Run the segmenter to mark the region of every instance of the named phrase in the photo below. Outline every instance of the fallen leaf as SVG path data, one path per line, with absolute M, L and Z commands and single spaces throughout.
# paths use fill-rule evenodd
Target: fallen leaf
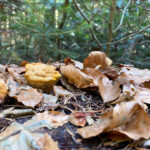
M 0 149 L 3 150 L 7 149 L 14 150 L 33 150 L 37 149 L 46 150 L 59 150 L 57 143 L 58 142 L 53 141 L 53 139 L 47 134 L 32 133 L 26 126 L 19 124 L 15 122 L 10 125 L 12 126 L 7 127 L 7 129 L 3 131 L 0 135 Z
M 85 88 L 89 87 L 93 85 L 93 81 L 92 78 L 91 78 L 78 69 L 72 65 L 68 65 L 66 66 L 61 66 L 60 69 L 61 73 L 64 77 L 68 79 L 68 82 L 73 84 L 78 88 Z
M 98 51 L 94 51 L 90 53 L 88 57 L 84 60 L 84 67 L 93 68 L 94 68 L 99 65 L 102 67 L 109 67 L 112 63 L 112 61 L 108 58 L 106 57 L 105 53 Z
M 56 143 L 47 133 L 45 134 L 41 137 L 36 140 L 37 143 L 41 149 L 42 150 L 59 150 L 58 145 L 57 141 Z
M 150 104 L 150 89 L 142 88 L 139 87 L 137 88 L 136 89 L 134 97 L 134 100 L 140 101 L 146 103 L 146 104 Z
M 104 77 L 106 76 L 98 70 L 94 68 L 85 68 L 82 70 L 80 70 L 94 80 L 93 81 L 93 82 L 95 86 L 96 86 L 100 85 L 98 83 L 99 78 Z
M 25 77 L 29 84 L 34 87 L 37 88 L 43 89 L 44 91 L 48 91 L 52 89 L 53 86 L 58 80 L 61 76 L 58 71 L 56 71 L 55 67 L 51 65 L 48 65 L 40 63 L 31 63 L 29 64 L 25 65 L 26 69 Z
M 62 96 L 62 97 L 65 96 L 73 95 L 74 94 L 69 91 L 65 89 L 60 86 L 54 86 L 53 89 L 55 93 L 55 95 Z
M 10 76 L 16 81 L 21 84 L 22 82 L 23 84 L 23 78 L 21 74 L 19 73 L 25 72 L 25 68 L 20 68 L 22 67 L 18 68 L 9 68 L 7 69 Z
M 120 94 L 121 90 L 119 86 L 120 86 L 120 83 L 117 81 L 112 81 L 107 78 L 108 77 L 103 77 L 101 78 L 100 78 L 98 83 L 99 85 L 99 91 L 102 98 L 105 103 L 108 102 L 110 102 L 118 98 Z
M 29 107 L 33 107 L 33 108 L 41 102 L 43 98 L 43 95 L 36 90 L 38 89 L 33 89 L 33 88 L 29 90 L 21 90 L 19 95 L 17 97 L 18 102 L 20 102 L 24 104 L 24 105 Z
M 46 111 L 42 113 L 37 113 L 33 118 L 25 123 L 25 125 L 29 125 L 35 123 L 33 122 L 37 122 L 43 120 L 44 120 L 49 124 L 51 124 L 53 128 L 56 128 L 63 125 L 68 122 L 69 118 L 69 115 L 64 114 L 66 113 L 55 111 L 49 111 L 51 112 Z
M 56 103 L 58 99 L 58 96 L 54 96 L 50 94 L 43 94 L 43 103 L 46 104 L 52 103 Z
M 130 83 L 137 85 L 139 85 L 147 81 L 150 81 L 150 70 L 146 69 L 144 69 L 144 70 L 132 67 L 122 67 L 120 71 L 120 73 L 119 80 L 121 84 L 125 84 Z
M 8 92 L 8 87 L 4 80 L 2 79 L 0 79 L 0 103 L 3 103 L 4 101 L 4 99 Z
M 117 79 L 119 75 L 116 69 L 111 67 L 104 68 L 100 67 L 98 70 L 105 75 L 110 79 L 113 80 Z
M 83 69 L 83 63 L 82 63 L 78 61 L 76 61 L 68 57 L 64 59 L 65 64 L 69 65 L 70 64 L 75 66 L 76 68 Z
M 73 125 L 78 126 L 84 127 L 87 121 L 86 120 L 86 116 L 85 118 L 86 114 L 78 112 L 75 112 L 71 114 L 69 118 L 69 120 Z
M 100 117 L 94 125 L 85 127 L 77 130 L 78 133 L 84 138 L 88 138 L 96 136 L 104 132 L 111 132 L 113 131 L 121 133 L 127 136 L 132 139 L 137 140 L 141 138 L 148 139 L 150 138 L 150 119 L 147 113 L 144 109 L 143 106 L 144 108 L 143 104 L 140 103 L 135 101 L 132 101 L 128 102 L 123 102 L 119 104 L 118 104 L 112 109 L 110 109 L 107 111 L 102 115 Z

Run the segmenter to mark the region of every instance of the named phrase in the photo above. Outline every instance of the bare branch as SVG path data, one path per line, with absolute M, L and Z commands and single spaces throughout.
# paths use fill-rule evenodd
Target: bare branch
M 122 39 L 119 40 L 111 43 L 102 44 L 102 46 L 111 45 L 121 42 L 129 38 L 141 33 L 147 29 L 150 28 L 150 24 L 148 25 L 137 32 L 134 33 L 122 38 Z
M 74 3 L 76 7 L 84 19 L 85 19 L 90 26 L 91 22 L 86 16 L 78 5 L 76 0 L 73 0 Z M 102 50 L 102 46 L 98 39 L 97 38 L 94 32 L 92 27 L 90 27 L 90 31 L 92 35 L 93 38 L 98 45 L 101 50 Z
M 126 11 L 130 4 L 132 0 L 129 0 L 126 6 L 123 11 L 122 17 L 121 18 L 120 23 L 117 28 L 113 31 L 113 33 L 117 31 L 121 26 L 123 22 L 123 21 Z

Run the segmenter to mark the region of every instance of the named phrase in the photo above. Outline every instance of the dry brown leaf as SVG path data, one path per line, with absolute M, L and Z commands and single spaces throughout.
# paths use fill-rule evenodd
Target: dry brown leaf
M 67 96 L 72 95 L 74 94 L 60 86 L 54 86 L 53 89 L 55 93 L 55 95 L 62 96 Z
M 98 82 L 99 78 L 104 77 L 106 76 L 98 70 L 94 68 L 85 68 L 82 70 L 81 71 L 93 79 L 93 82 L 95 86 L 98 86 Z
M 150 89 L 142 88 L 139 87 L 137 88 L 136 89 L 134 97 L 134 100 L 143 102 L 147 104 L 150 104 Z
M 92 86 L 93 86 L 93 82 L 92 78 L 91 78 L 72 65 L 69 65 L 65 66 L 61 66 L 60 70 L 62 75 L 68 79 L 68 82 L 74 84 L 76 87 L 81 88 L 86 88 Z
M 46 120 L 47 123 L 51 124 L 53 128 L 56 128 L 63 125 L 68 122 L 69 118 L 69 115 L 64 114 L 66 113 L 55 111 L 49 111 L 51 112 L 46 111 L 42 113 L 37 113 L 33 118 L 25 123 L 25 125 L 29 125 L 42 120 Z
M 31 132 L 30 129 L 31 127 L 29 128 L 26 126 L 19 124 L 15 122 L 8 127 L 0 134 L 0 149 L 2 150 L 6 149 L 13 150 L 33 150 L 37 149 L 44 150 L 59 150 L 57 142 L 56 142 L 47 134 L 42 135 L 44 134 L 35 133 Z M 34 127 L 36 126 L 32 125 L 32 129 L 36 128 Z
M 115 131 L 123 134 L 127 136 L 132 139 L 137 140 L 141 138 L 148 139 L 150 138 L 150 119 L 147 113 L 144 109 L 143 106 L 144 108 L 143 104 L 140 103 L 135 101 L 131 101 L 129 102 L 123 102 L 119 104 L 117 104 L 114 108 L 109 110 L 103 114 L 100 118 L 94 125 L 82 128 L 77 130 L 78 133 L 84 138 L 88 138 L 96 136 L 104 132 L 108 132 Z
M 116 69 L 111 67 L 107 68 L 101 68 L 101 66 L 98 70 L 104 74 L 110 79 L 113 80 L 117 79 L 119 75 L 117 71 L 118 70 L 114 70 Z
M 112 81 L 107 78 L 108 77 L 102 77 L 104 78 L 100 78 L 99 81 L 99 91 L 104 102 L 107 103 L 105 102 L 110 102 L 118 98 L 120 94 L 121 90 L 119 86 L 120 86 L 120 83 L 117 81 Z
M 112 63 L 112 61 L 108 58 L 106 57 L 105 53 L 98 51 L 94 51 L 90 53 L 88 57 L 84 60 L 84 67 L 94 68 L 99 65 L 102 67 L 109 67 Z
M 42 150 L 59 150 L 58 145 L 57 141 L 56 143 L 47 133 L 43 135 L 43 136 L 36 140 L 37 143 L 41 149 Z
M 25 76 L 26 79 L 30 85 L 36 88 L 39 88 L 44 90 L 49 91 L 58 80 L 61 76 L 58 71 L 56 71 L 55 67 L 51 65 L 48 65 L 40 63 L 30 63 L 32 64 L 28 64 L 24 67 L 26 67 L 26 71 Z
M 21 90 L 19 95 L 17 97 L 18 102 L 20 102 L 24 104 L 26 106 L 30 107 L 34 107 L 39 104 L 42 100 L 43 99 L 43 95 L 36 90 L 38 89 L 32 89 L 34 88 L 27 90 Z
M 50 94 L 43 94 L 43 103 L 46 104 L 56 103 L 58 99 L 58 96 L 54 96 Z
M 4 80 L 2 79 L 0 79 L 0 103 L 3 103 L 4 101 L 5 96 L 6 96 L 8 91 L 8 87 Z
M 73 125 L 77 126 L 84 127 L 87 121 L 86 122 L 86 117 L 87 115 L 85 113 L 75 112 L 71 114 L 69 120 Z
M 83 63 L 82 63 L 78 61 L 76 61 L 68 57 L 64 59 L 65 64 L 69 65 L 70 64 L 75 66 L 76 68 L 83 69 Z
M 132 67 L 123 67 L 120 72 L 119 80 L 121 84 L 132 83 L 136 85 L 142 84 L 143 83 L 147 81 L 150 81 L 150 70 L 146 69 L 144 69 L 144 70 Z

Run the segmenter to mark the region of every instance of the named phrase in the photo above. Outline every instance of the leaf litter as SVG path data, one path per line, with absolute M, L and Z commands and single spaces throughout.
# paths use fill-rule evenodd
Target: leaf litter
M 73 149 L 87 148 L 110 146 L 114 149 L 121 148 L 121 144 L 116 144 L 115 141 L 120 141 L 125 144 L 124 141 L 131 141 L 137 145 L 131 148 L 145 148 L 143 142 L 136 142 L 139 141 L 146 141 L 150 140 L 150 119 L 149 114 L 150 94 L 150 70 L 134 68 L 134 66 L 125 65 L 113 66 L 111 59 L 106 57 L 105 53 L 97 51 L 93 51 L 89 55 L 83 62 L 84 63 L 69 58 L 65 58 L 64 62 L 59 62 L 46 64 L 40 63 L 21 63 L 21 67 L 13 64 L 9 65 L 0 65 L 0 101 L 1 105 L 0 114 L 0 119 L 6 119 L 10 123 L 1 122 L 0 135 L 0 149 L 7 149 L 6 144 L 10 150 L 26 150 L 39 149 L 44 150 Z M 107 135 L 104 141 L 100 138 L 105 135 Z M 92 140 L 96 141 L 90 144 Z M 46 129 L 46 133 L 42 131 Z M 86 140 L 87 144 L 84 143 Z M 94 140 L 96 138 L 99 140 Z

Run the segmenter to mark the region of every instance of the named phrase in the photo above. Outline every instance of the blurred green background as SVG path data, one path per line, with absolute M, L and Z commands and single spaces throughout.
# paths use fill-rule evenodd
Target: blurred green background
M 88 53 L 94 50 L 100 50 L 107 53 L 108 56 L 112 59 L 115 64 L 122 63 L 129 64 L 133 64 L 137 67 L 142 68 L 150 68 L 150 0 L 0 0 L 0 63 L 15 63 L 19 64 L 22 60 L 26 60 L 30 62 L 34 61 L 35 62 L 39 61 L 46 62 L 50 59 L 54 61 L 63 59 L 67 57 L 81 61 L 88 55 Z

